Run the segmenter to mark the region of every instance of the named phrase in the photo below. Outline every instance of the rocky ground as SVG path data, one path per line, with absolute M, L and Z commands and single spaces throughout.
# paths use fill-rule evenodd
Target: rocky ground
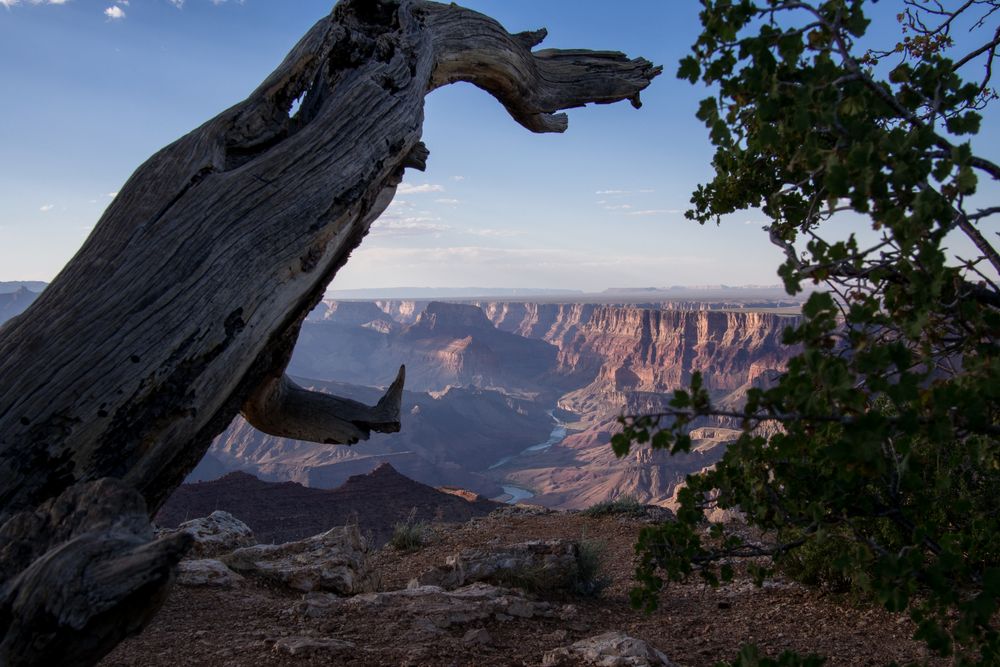
M 264 552 L 274 547 L 249 547 L 218 557 L 243 573 L 242 577 L 207 560 L 222 572 L 198 574 L 201 564 L 188 565 L 187 585 L 177 585 L 157 618 L 142 634 L 122 644 L 101 663 L 104 667 L 176 665 L 250 666 L 257 665 L 667 665 L 656 649 L 677 665 L 708 665 L 734 657 L 742 644 L 752 642 L 774 656 L 784 650 L 815 651 L 829 656 L 828 665 L 880 665 L 926 658 L 921 645 L 909 639 L 914 629 L 908 620 L 874 608 L 861 608 L 785 581 L 757 589 L 746 577 L 715 590 L 693 583 L 671 587 L 664 593 L 659 610 L 648 616 L 629 608 L 634 541 L 642 521 L 617 517 L 591 518 L 578 513 L 533 513 L 525 509 L 505 508 L 463 524 L 435 524 L 423 549 L 405 553 L 388 546 L 367 554 L 362 573 L 354 556 L 320 563 L 335 545 L 355 545 L 355 531 L 332 532 L 321 540 L 277 554 Z M 571 591 L 527 592 L 511 586 L 525 582 L 497 577 L 497 570 L 528 553 L 505 548 L 534 541 L 527 551 L 546 551 L 537 573 L 559 565 L 580 541 L 601 546 L 607 586 L 598 597 L 585 597 Z M 305 579 L 273 576 L 277 562 L 306 571 Z M 610 632 L 622 634 L 601 638 L 603 649 L 573 644 Z M 317 590 L 326 581 L 336 582 L 326 590 L 372 591 L 343 596 Z M 414 579 L 443 586 L 406 587 Z M 455 565 L 445 566 L 449 556 L 465 552 Z M 483 554 L 496 556 L 484 568 Z M 238 535 L 235 547 L 245 543 L 245 535 Z M 246 563 L 265 558 L 256 569 Z

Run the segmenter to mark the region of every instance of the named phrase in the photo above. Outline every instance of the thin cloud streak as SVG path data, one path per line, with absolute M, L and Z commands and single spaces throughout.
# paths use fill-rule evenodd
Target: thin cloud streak
M 398 185 L 397 194 L 407 195 L 408 194 L 417 194 L 435 192 L 444 192 L 444 187 L 439 184 L 427 184 L 415 185 L 405 183 Z

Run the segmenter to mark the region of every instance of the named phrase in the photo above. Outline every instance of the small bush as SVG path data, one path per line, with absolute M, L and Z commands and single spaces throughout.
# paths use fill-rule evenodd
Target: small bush
M 643 516 L 645 512 L 645 506 L 638 501 L 635 497 L 626 495 L 617 498 L 613 500 L 603 501 L 595 504 L 582 511 L 582 515 L 590 517 L 617 516 L 639 517 Z
M 393 528 L 393 534 L 389 542 L 392 547 L 400 551 L 414 551 L 419 549 L 424 545 L 428 526 L 424 521 L 416 521 L 416 508 L 414 508 L 405 522 L 397 522 Z
M 578 578 L 576 584 L 576 589 L 579 594 L 591 597 L 599 597 L 603 591 L 611 582 L 610 578 L 604 575 L 604 548 L 602 544 L 592 540 L 584 540 L 579 543 L 579 547 L 577 563 L 578 567 Z
M 572 579 L 566 576 L 568 572 L 564 569 L 547 567 L 541 564 L 531 567 L 523 567 L 515 569 L 503 569 L 496 574 L 492 581 L 502 586 L 521 589 L 534 594 L 568 593 L 597 598 L 610 583 L 610 579 L 604 576 L 604 549 L 602 544 L 591 540 L 581 540 L 578 544 L 576 559 L 576 569 Z

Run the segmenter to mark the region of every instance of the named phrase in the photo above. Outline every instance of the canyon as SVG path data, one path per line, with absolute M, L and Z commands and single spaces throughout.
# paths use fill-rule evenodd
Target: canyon
M 189 481 L 205 481 L 237 469 L 271 482 L 292 481 L 320 489 L 332 489 L 387 462 L 402 474 L 429 486 L 463 487 L 487 498 L 508 501 L 526 500 L 558 509 L 572 509 L 627 495 L 649 504 L 670 506 L 677 486 L 685 475 L 713 464 L 738 433 L 730 423 L 705 423 L 695 430 L 693 452 L 676 457 L 640 448 L 618 461 L 607 444 L 619 427 L 618 416 L 662 410 L 674 389 L 685 386 L 698 371 L 715 402 L 739 406 L 749 386 L 765 386 L 792 354 L 781 342 L 784 329 L 796 321 L 795 308 L 786 301 L 724 299 L 623 302 L 564 299 L 525 301 L 478 299 L 449 302 L 418 299 L 324 300 L 306 319 L 288 371 L 304 386 L 371 403 L 382 389 L 364 384 L 389 385 L 401 363 L 408 369 L 400 434 L 374 434 L 370 441 L 349 447 L 319 445 L 263 435 L 238 418 L 216 441 Z
M 640 447 L 619 461 L 608 446 L 622 414 L 644 414 L 664 410 L 673 390 L 683 387 L 699 371 L 714 402 L 736 410 L 750 387 L 766 387 L 793 351 L 781 343 L 784 329 L 797 320 L 797 302 L 764 290 L 711 289 L 691 294 L 679 287 L 665 290 L 610 290 L 599 295 L 530 293 L 530 301 L 493 297 L 438 301 L 428 298 L 324 299 L 306 318 L 288 370 L 301 386 L 373 404 L 403 363 L 407 368 L 400 433 L 373 434 L 371 440 L 349 447 L 310 443 L 263 434 L 239 417 L 213 442 L 210 451 L 186 480 L 191 484 L 212 481 L 237 471 L 256 478 L 255 483 L 293 483 L 315 490 L 333 490 L 388 463 L 401 475 L 431 487 L 462 488 L 486 498 L 510 502 L 527 501 L 559 509 L 576 509 L 627 495 L 644 503 L 671 506 L 674 492 L 686 475 L 715 463 L 738 433 L 738 424 L 721 420 L 699 422 L 691 453 L 674 456 Z M 44 287 L 44 283 L 0 283 L 0 324 L 23 311 Z

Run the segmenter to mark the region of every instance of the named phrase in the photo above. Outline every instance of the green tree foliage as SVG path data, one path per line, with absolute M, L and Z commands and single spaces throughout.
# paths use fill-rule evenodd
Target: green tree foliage
M 741 421 L 742 434 L 715 468 L 688 479 L 676 522 L 643 529 L 637 547 L 640 559 L 633 602 L 654 608 L 663 585 L 697 572 L 712 582 L 731 578 L 734 558 L 768 556 L 793 568 L 823 558 L 823 571 L 812 574 L 863 590 L 890 610 L 908 612 L 929 647 L 964 664 L 1000 664 L 1000 639 L 996 619 L 1000 594 L 1000 292 L 997 283 L 1000 261 L 989 226 L 1000 207 L 983 205 L 979 188 L 995 191 L 1000 169 L 973 146 L 985 106 L 997 96 L 988 85 L 1000 37 L 998 0 L 904 0 L 898 18 L 903 34 L 899 45 L 880 51 L 867 44 L 869 23 L 862 0 L 703 0 L 702 32 L 677 73 L 680 78 L 704 83 L 714 92 L 698 110 L 715 147 L 714 180 L 697 188 L 688 217 L 703 224 L 742 209 L 759 208 L 770 222 L 766 230 L 787 258 L 778 271 L 791 295 L 818 284 L 804 306 L 802 319 L 784 338 L 800 350 L 773 387 L 751 391 L 743 411 L 719 411 L 697 375 L 662 414 L 627 417 L 611 445 L 622 456 L 635 444 L 681 452 L 690 450 L 689 428 L 717 416 Z M 702 511 L 711 506 L 739 509 L 772 540 L 767 544 L 748 544 L 717 526 L 706 538 Z M 858 233 L 838 236 L 830 220 L 844 216 Z M 751 568 L 759 579 L 769 572 Z

